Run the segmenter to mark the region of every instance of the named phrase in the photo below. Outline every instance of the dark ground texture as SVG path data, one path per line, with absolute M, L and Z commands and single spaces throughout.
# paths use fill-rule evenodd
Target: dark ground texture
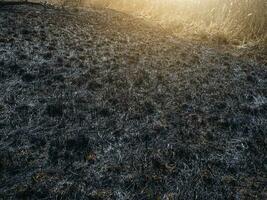
M 46 9 L 36 6 L 0 7 L 0 199 L 167 199 L 266 199 L 267 163 L 266 153 L 267 113 L 267 63 L 233 54 L 219 48 L 168 36 L 164 31 L 139 19 L 107 9 L 91 9 L 87 11 Z M 266 59 L 266 54 L 262 54 L 261 58 Z

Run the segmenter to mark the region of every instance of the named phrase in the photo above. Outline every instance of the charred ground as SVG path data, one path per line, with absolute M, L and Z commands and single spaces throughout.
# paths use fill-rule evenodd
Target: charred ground
M 7 199 L 23 198 L 42 199 L 244 199 L 266 199 L 266 178 L 267 162 L 266 158 L 267 106 L 267 73 L 266 62 L 259 61 L 206 45 L 168 36 L 164 31 L 141 20 L 107 9 L 91 9 L 87 11 L 46 9 L 36 6 L 14 6 L 0 8 L 0 181 L 0 198 Z M 260 58 L 266 59 L 266 54 L 262 54 Z

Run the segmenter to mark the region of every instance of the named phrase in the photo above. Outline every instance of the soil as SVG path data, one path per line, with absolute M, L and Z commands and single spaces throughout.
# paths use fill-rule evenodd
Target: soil
M 122 13 L 107 9 L 91 8 L 86 10 L 46 8 L 39 6 L 1 6 L 0 15 L 0 199 L 187 199 L 266 199 L 267 165 L 266 149 L 267 145 L 267 64 L 247 56 L 239 56 L 218 46 L 210 45 L 171 36 L 158 27 L 149 23 Z M 266 54 L 262 54 L 261 58 L 266 59 Z

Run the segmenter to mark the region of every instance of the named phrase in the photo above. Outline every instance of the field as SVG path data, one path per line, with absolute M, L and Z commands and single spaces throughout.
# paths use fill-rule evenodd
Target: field
M 241 35 L 226 33 L 227 42 L 222 42 L 218 36 L 198 39 L 197 35 L 176 34 L 160 23 L 151 23 L 148 18 L 141 18 L 136 15 L 130 15 L 113 9 L 94 6 L 86 9 L 60 8 L 25 5 L 21 6 L 0 6 L 0 199 L 118 199 L 122 200 L 161 199 L 165 200 L 180 199 L 266 199 L 267 143 L 267 54 L 263 34 L 259 31 L 246 38 Z M 233 40 L 238 40 L 237 44 L 233 44 Z M 241 43 L 241 38 L 248 42 Z

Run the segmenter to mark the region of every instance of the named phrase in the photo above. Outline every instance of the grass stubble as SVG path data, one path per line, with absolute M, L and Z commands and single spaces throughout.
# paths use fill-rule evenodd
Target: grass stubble
M 0 11 L 0 135 L 0 197 L 6 199 L 24 198 L 93 199 L 266 199 L 266 134 L 267 130 L 266 63 L 262 62 L 266 57 L 260 59 L 249 56 L 239 55 L 237 50 L 226 50 L 194 40 L 171 37 L 166 31 L 143 20 L 113 10 L 101 8 L 90 8 L 86 11 L 69 9 L 61 10 L 50 8 L 45 10 L 36 6 L 14 6 Z

